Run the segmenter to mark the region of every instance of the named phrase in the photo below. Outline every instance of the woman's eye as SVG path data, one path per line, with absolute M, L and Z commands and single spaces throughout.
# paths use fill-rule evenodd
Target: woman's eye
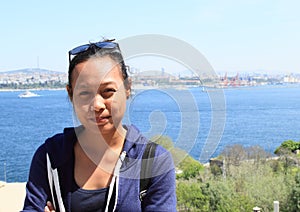
M 116 90 L 112 88 L 107 88 L 109 89 L 105 89 L 104 92 L 116 92 Z
M 78 94 L 81 96 L 85 96 L 90 95 L 90 92 L 88 91 L 82 91 Z
M 110 88 L 106 88 L 108 89 L 104 89 L 102 93 L 103 98 L 108 98 L 112 96 L 116 91 L 116 89 Z

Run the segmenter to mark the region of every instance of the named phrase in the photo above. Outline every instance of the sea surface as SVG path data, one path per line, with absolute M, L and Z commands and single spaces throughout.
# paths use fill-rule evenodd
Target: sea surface
M 288 86 L 268 86 L 240 88 L 216 89 L 191 88 L 182 90 L 166 89 L 137 90 L 128 101 L 127 111 L 124 118 L 124 124 L 135 124 L 143 134 L 150 138 L 161 134 L 169 136 L 173 141 L 175 146 L 184 149 L 196 159 L 205 162 L 210 158 L 220 154 L 226 145 L 241 144 L 245 146 L 260 146 L 267 151 L 272 153 L 283 141 L 288 140 L 300 141 L 300 85 L 290 85 Z M 23 91 L 14 91 L 0 92 L 0 181 L 17 182 L 22 182 L 27 180 L 31 159 L 36 149 L 50 136 L 62 132 L 64 127 L 79 125 L 74 117 L 72 106 L 64 90 L 40 90 L 35 92 L 41 96 L 30 98 L 19 98 L 18 95 Z

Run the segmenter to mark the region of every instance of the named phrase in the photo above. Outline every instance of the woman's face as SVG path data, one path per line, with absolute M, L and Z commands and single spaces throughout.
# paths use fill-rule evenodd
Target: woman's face
M 120 65 L 107 56 L 99 58 L 92 58 L 75 66 L 72 75 L 72 100 L 76 115 L 81 123 L 86 129 L 101 133 L 103 136 L 108 134 L 113 135 L 117 129 L 123 126 L 121 121 L 124 115 L 126 108 L 126 101 L 130 94 L 130 87 L 125 88 Z

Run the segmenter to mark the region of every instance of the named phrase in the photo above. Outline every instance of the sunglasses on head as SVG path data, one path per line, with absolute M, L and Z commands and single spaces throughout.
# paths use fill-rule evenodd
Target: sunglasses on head
M 96 47 L 102 49 L 110 49 L 119 48 L 118 44 L 114 42 L 111 42 L 114 40 L 107 40 L 109 41 L 104 41 L 95 43 L 91 43 L 83 45 L 76 47 L 73 49 L 69 51 L 69 62 L 71 62 L 71 56 L 74 56 L 78 54 L 86 51 L 92 47 Z

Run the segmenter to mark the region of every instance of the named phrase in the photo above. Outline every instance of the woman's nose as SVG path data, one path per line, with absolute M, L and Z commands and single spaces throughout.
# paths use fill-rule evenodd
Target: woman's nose
M 104 101 L 105 101 L 101 95 L 97 94 L 94 98 L 93 105 L 93 110 L 95 111 L 99 111 L 105 109 L 106 106 L 105 105 Z

